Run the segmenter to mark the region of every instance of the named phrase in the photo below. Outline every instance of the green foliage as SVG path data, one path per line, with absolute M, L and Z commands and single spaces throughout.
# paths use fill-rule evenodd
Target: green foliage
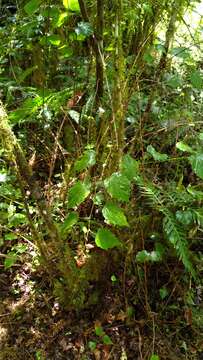
M 96 161 L 96 156 L 95 151 L 90 149 L 91 150 L 86 150 L 80 159 L 76 161 L 74 167 L 75 171 L 79 172 L 84 170 L 90 167 L 91 166 L 95 165 Z
M 111 202 L 108 202 L 104 207 L 103 206 L 102 213 L 107 223 L 114 225 L 123 226 L 129 226 L 126 217 L 121 208 L 118 207 L 118 206 Z
M 121 167 L 121 173 L 127 177 L 129 181 L 132 181 L 134 178 L 139 172 L 139 162 L 134 159 L 128 154 L 126 155 L 124 155 L 122 160 Z
M 155 161 L 163 161 L 163 162 L 167 160 L 168 159 L 168 155 L 166 154 L 162 154 L 156 151 L 154 147 L 152 145 L 148 145 L 147 148 L 147 152 L 152 156 Z
M 115 247 L 119 247 L 122 245 L 120 241 L 110 230 L 103 228 L 102 228 L 98 230 L 95 238 L 95 242 L 97 246 L 104 250 L 107 250 Z
M 63 223 L 62 225 L 61 223 L 60 229 L 60 233 L 63 238 L 65 238 L 70 229 L 78 222 L 79 217 L 77 213 L 76 212 L 72 212 L 68 214 Z
M 41 5 L 42 0 L 30 0 L 24 7 L 24 9 L 29 16 L 31 16 L 39 9 L 40 3 Z
M 154 354 L 152 356 L 151 354 L 150 360 L 160 360 L 159 356 Z
M 80 10 L 80 9 L 79 5 L 78 0 L 63 0 L 63 4 L 66 9 L 70 11 L 77 12 L 81 11 Z
M 90 185 L 80 181 L 79 181 L 75 183 L 69 191 L 68 198 L 68 206 L 69 208 L 73 208 L 79 205 L 87 198 L 90 193 Z
M 128 202 L 129 200 L 131 190 L 130 183 L 130 182 L 126 176 L 122 174 L 118 173 L 113 173 L 110 178 L 106 179 L 104 182 L 105 187 L 110 195 L 112 196 L 112 198 L 125 202 Z

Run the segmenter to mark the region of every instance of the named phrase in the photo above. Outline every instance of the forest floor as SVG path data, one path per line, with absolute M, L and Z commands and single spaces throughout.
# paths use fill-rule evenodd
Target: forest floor
M 187 314 L 187 325 L 179 314 L 176 319 L 160 320 L 159 315 L 153 312 L 147 316 L 138 306 L 135 312 L 127 315 L 126 310 L 125 298 L 121 295 L 123 290 L 119 285 L 112 287 L 112 284 L 108 285 L 104 294 L 100 300 L 100 304 L 77 313 L 70 311 L 64 311 L 53 296 L 49 285 L 44 279 L 41 269 L 33 269 L 30 255 L 25 255 L 25 259 L 19 264 L 5 271 L 1 266 L 0 277 L 0 360 L 26 360 L 30 359 L 37 360 L 60 360 L 65 359 L 69 360 L 76 359 L 86 360 L 90 359 L 101 360 L 113 359 L 118 360 L 136 359 L 141 360 L 169 360 L 194 359 L 199 360 L 203 359 L 203 333 L 190 323 L 190 313 Z M 102 329 L 105 341 L 96 329 Z

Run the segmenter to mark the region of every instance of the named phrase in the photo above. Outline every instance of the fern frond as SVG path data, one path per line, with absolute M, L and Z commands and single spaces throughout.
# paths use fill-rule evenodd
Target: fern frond
M 195 279 L 196 276 L 195 271 L 191 262 L 190 257 L 190 252 L 188 248 L 187 239 L 186 241 L 187 237 L 186 234 L 182 227 L 178 224 L 173 213 L 168 210 L 169 209 L 165 209 L 162 211 L 165 216 L 163 223 L 163 228 L 168 240 L 173 246 L 178 256 L 184 265 L 187 271 L 188 270 Z
M 134 178 L 136 183 L 140 188 L 142 192 L 147 198 L 150 202 L 151 206 L 157 210 L 164 215 L 163 226 L 164 231 L 169 241 L 173 246 L 178 256 L 184 265 L 186 270 L 190 272 L 194 279 L 196 278 L 196 274 L 190 259 L 190 253 L 187 242 L 187 238 L 186 233 L 181 225 L 177 222 L 175 217 L 173 213 L 169 209 L 173 200 L 174 202 L 173 206 L 180 206 L 176 196 L 178 194 L 174 192 L 170 202 L 169 203 L 169 198 L 168 194 L 164 192 L 153 184 L 148 181 L 145 181 L 142 176 L 138 175 Z M 168 200 L 169 208 L 165 205 Z

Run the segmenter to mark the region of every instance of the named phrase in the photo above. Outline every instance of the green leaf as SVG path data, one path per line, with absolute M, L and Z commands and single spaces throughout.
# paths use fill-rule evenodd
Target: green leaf
M 154 147 L 152 145 L 148 145 L 147 148 L 147 152 L 153 157 L 155 161 L 166 161 L 168 159 L 168 155 L 166 154 L 162 154 L 156 151 Z
M 123 157 L 121 165 L 121 170 L 122 174 L 126 176 L 127 177 L 129 181 L 132 181 L 137 174 L 139 174 L 139 162 L 134 159 L 129 155 L 128 154 Z
M 17 226 L 21 224 L 27 224 L 27 219 L 25 215 L 21 213 L 15 213 L 14 215 L 9 218 L 9 225 L 17 227 L 15 226 Z
M 182 211 L 180 210 L 178 211 L 176 211 L 176 217 L 178 221 L 184 225 L 187 225 L 185 226 L 192 224 L 194 221 L 194 215 L 193 211 L 189 210 Z
M 69 208 L 72 208 L 81 204 L 88 196 L 90 192 L 90 188 L 89 184 L 83 183 L 80 181 L 79 181 L 69 190 L 68 203 Z
M 88 344 L 89 349 L 92 351 L 94 351 L 96 349 L 97 345 L 98 344 L 94 341 L 89 341 Z
M 30 0 L 24 7 L 25 12 L 30 16 L 34 14 L 38 9 L 42 1 L 43 0 Z
M 62 12 L 64 13 L 60 13 L 58 16 L 57 20 L 56 20 L 54 25 L 56 26 L 54 27 L 61 27 L 64 23 L 68 17 L 68 16 L 67 12 Z
M 191 147 L 186 144 L 182 142 L 178 142 L 176 145 L 176 148 L 184 152 L 194 153 L 194 151 Z
M 95 242 L 97 246 L 105 250 L 111 249 L 112 248 L 121 246 L 121 242 L 120 241 L 110 230 L 103 228 L 98 230 L 96 235 Z
M 47 37 L 47 41 L 52 45 L 59 46 L 61 42 L 61 37 L 59 35 L 53 34 L 54 35 L 50 35 Z
M 189 159 L 190 163 L 195 174 L 201 178 L 202 180 L 203 178 L 203 153 L 198 153 L 199 152 L 195 153 L 196 154 L 190 156 Z
M 104 207 L 102 210 L 102 213 L 107 223 L 114 225 L 123 226 L 129 226 L 126 217 L 121 208 L 120 208 L 116 205 L 114 203 L 108 202 Z
M 150 252 L 149 252 L 145 250 L 139 251 L 136 256 L 136 261 L 140 263 L 149 262 L 149 261 L 153 262 L 157 262 L 162 260 L 162 256 L 164 252 L 164 250 L 163 246 L 159 243 L 157 243 L 154 250 Z
M 15 263 L 17 259 L 18 255 L 14 252 L 9 252 L 6 257 L 4 261 L 4 265 L 5 269 L 7 269 L 13 266 Z
M 79 217 L 77 212 L 71 212 L 66 218 L 63 223 L 60 227 L 60 232 L 62 236 L 66 235 L 66 234 L 69 230 L 71 228 L 77 223 Z
M 203 86 L 203 78 L 201 73 L 199 73 L 201 72 L 197 70 L 193 72 L 190 77 L 191 82 L 192 86 L 196 89 L 201 90 Z
M 79 172 L 88 168 L 91 166 L 95 165 L 96 161 L 96 154 L 94 150 L 86 150 L 80 159 L 76 161 L 75 166 L 74 164 L 74 169 Z
M 181 86 L 182 86 L 182 80 L 180 76 L 181 75 L 169 75 L 166 81 L 167 85 L 173 89 L 175 89 Z
M 124 202 L 128 202 L 129 201 L 130 193 L 131 189 L 130 182 L 126 176 L 122 174 L 118 173 L 114 173 L 111 177 L 105 180 L 104 184 L 108 192 L 112 197 L 116 199 Z
M 11 241 L 17 239 L 18 237 L 16 234 L 12 233 L 7 233 L 4 235 L 4 239 L 7 241 Z
M 162 300 L 163 300 L 167 297 L 169 293 L 166 287 L 163 287 L 159 289 L 159 293 Z
M 102 326 L 95 326 L 95 334 L 98 336 L 103 336 L 105 334 L 103 329 Z
M 106 334 L 102 337 L 103 344 L 104 343 L 106 345 L 112 345 L 113 343 L 110 337 Z
M 63 0 L 63 4 L 66 9 L 74 12 L 80 12 L 80 7 L 78 1 L 79 0 Z
M 154 354 L 150 357 L 150 360 L 160 360 L 159 356 Z

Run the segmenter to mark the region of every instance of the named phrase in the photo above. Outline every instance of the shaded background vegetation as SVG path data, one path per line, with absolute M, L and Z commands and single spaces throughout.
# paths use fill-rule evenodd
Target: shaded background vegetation
M 135 1 L 131 0 L 103 1 L 64 0 L 55 2 L 51 1 L 1 1 L 0 36 L 0 60 L 1 106 L 0 117 L 1 157 L 0 166 L 1 266 L 2 300 L 12 319 L 16 319 L 16 312 L 9 307 L 10 296 L 14 294 L 18 300 L 29 294 L 28 308 L 35 304 L 27 323 L 39 316 L 41 302 L 45 301 L 49 315 L 55 317 L 47 325 L 51 338 L 54 325 L 68 312 L 71 321 L 63 323 L 56 334 L 62 337 L 62 349 L 54 354 L 52 345 L 43 341 L 43 330 L 37 348 L 28 346 L 30 358 L 45 359 L 60 359 L 60 352 L 78 358 L 150 359 L 197 359 L 203 351 L 201 342 L 202 326 L 202 236 L 203 216 L 202 205 L 203 195 L 202 66 L 202 9 L 200 1 Z M 73 327 L 72 346 L 69 350 L 60 332 L 66 332 L 71 323 Z M 13 352 L 14 340 L 10 340 L 0 358 L 7 359 Z M 126 346 L 125 340 L 119 345 L 119 337 L 127 340 L 132 336 L 135 346 Z M 81 344 L 77 345 L 79 336 L 84 336 L 84 351 L 80 355 Z M 81 323 L 74 333 L 75 325 L 83 316 L 88 324 Z M 45 320 L 41 317 L 34 327 L 36 332 Z M 91 328 L 90 335 L 84 335 L 86 324 Z M 20 309 L 19 323 L 25 317 Z M 25 339 L 35 338 L 34 332 Z M 9 275 L 9 287 L 4 279 Z M 28 355 L 20 353 L 23 360 Z M 118 325 L 123 330 L 114 330 Z

